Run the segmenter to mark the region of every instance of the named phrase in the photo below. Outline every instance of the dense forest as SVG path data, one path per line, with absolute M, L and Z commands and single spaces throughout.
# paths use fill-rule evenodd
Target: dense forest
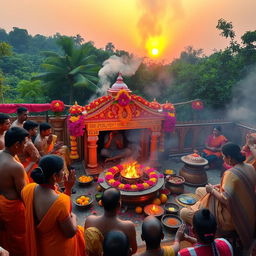
M 14 27 L 8 34 L 4 29 L 0 29 L 0 101 L 6 103 L 14 102 L 33 103 L 40 103 L 49 102 L 54 99 L 59 99 L 68 104 L 72 103 L 76 100 L 81 104 L 86 104 L 91 97 L 98 92 L 101 85 L 97 75 L 104 61 L 113 55 L 123 56 L 127 59 L 132 59 L 133 55 L 125 51 L 116 49 L 112 42 L 108 43 L 103 50 L 95 47 L 93 41 L 86 41 L 79 34 L 73 37 L 66 37 L 58 33 L 49 37 L 39 35 L 31 36 L 26 29 Z M 215 51 L 209 56 L 204 55 L 203 50 L 189 46 L 180 53 L 180 57 L 168 63 L 141 62 L 135 74 L 129 77 L 124 77 L 126 83 L 133 92 L 142 96 L 149 100 L 157 99 L 161 103 L 168 101 L 175 103 L 198 98 L 202 99 L 208 109 L 213 109 L 218 112 L 227 110 L 233 104 L 244 104 L 243 96 L 247 86 L 255 82 L 255 78 L 251 79 L 248 84 L 247 77 L 255 73 L 256 55 L 256 31 L 248 31 L 243 34 L 241 39 L 237 39 L 232 23 L 220 18 L 216 27 L 222 36 L 229 40 L 229 45 L 224 49 Z M 191 107 L 185 112 L 191 116 Z M 116 75 L 111 78 L 111 84 L 115 81 Z M 255 99 L 250 94 L 247 101 Z M 245 85 L 240 81 L 247 81 Z M 187 107 L 182 107 L 184 111 Z

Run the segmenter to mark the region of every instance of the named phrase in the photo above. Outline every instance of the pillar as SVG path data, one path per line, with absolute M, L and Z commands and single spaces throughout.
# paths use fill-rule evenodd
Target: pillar
M 157 131 L 152 131 L 151 135 L 150 152 L 150 163 L 153 167 L 157 165 L 158 157 L 158 137 L 160 136 L 160 132 L 159 131 L 155 132 Z
M 97 146 L 98 136 L 91 136 L 89 135 L 87 139 L 88 145 L 88 161 L 87 165 L 89 169 L 87 170 L 88 172 L 88 174 L 98 174 L 98 170 L 97 169 L 98 165 L 97 158 Z

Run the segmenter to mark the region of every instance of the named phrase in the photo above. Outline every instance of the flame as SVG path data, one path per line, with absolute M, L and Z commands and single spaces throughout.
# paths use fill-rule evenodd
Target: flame
M 196 153 L 193 153 L 192 156 L 195 157 L 199 157 L 200 155 Z
M 121 175 L 124 177 L 129 178 L 139 178 L 141 176 L 140 173 L 137 168 L 137 163 L 136 161 L 128 164 L 123 165 L 126 167 L 121 171 Z
M 152 211 L 155 212 L 157 211 L 157 208 L 154 204 L 152 207 Z

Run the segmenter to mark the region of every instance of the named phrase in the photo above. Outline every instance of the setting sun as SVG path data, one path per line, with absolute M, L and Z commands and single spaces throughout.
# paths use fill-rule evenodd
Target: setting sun
M 158 55 L 159 51 L 157 48 L 153 48 L 151 51 L 151 54 L 155 56 Z
M 156 37 L 152 37 L 147 40 L 146 44 L 146 48 L 148 52 L 149 56 L 154 57 L 158 57 L 162 54 L 165 47 L 165 41 L 163 36 L 158 36 Z

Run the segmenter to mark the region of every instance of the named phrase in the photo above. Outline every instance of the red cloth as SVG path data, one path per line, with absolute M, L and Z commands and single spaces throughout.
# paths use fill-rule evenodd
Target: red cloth
M 51 109 L 51 105 L 50 103 L 42 104 L 26 104 L 19 103 L 15 104 L 0 104 L 0 112 L 5 113 L 15 113 L 19 107 L 23 107 L 27 108 L 29 112 L 42 112 L 47 111 Z
M 209 245 L 197 243 L 194 247 L 185 248 L 179 251 L 178 256 L 202 256 L 206 255 L 210 256 L 214 255 L 213 253 L 213 249 L 211 245 Z M 231 256 L 233 255 L 233 251 L 232 247 L 228 241 L 222 238 L 217 238 L 219 239 L 215 239 L 215 243 L 218 254 L 218 255 L 225 256 Z

